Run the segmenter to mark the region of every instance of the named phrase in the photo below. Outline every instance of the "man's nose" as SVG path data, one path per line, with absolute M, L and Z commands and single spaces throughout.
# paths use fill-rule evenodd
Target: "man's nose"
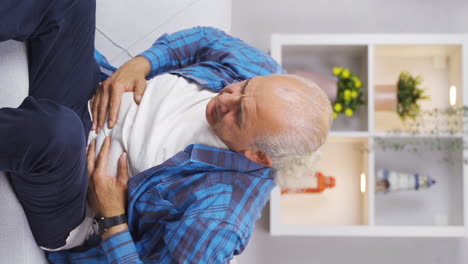
M 241 99 L 242 98 L 240 94 L 232 93 L 224 93 L 219 96 L 219 100 L 220 106 L 222 112 L 225 113 L 229 112 L 231 110 L 235 110 L 238 106 L 239 102 Z

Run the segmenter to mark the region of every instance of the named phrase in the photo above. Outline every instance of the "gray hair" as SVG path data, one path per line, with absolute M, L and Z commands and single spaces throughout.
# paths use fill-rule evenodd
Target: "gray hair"
M 257 136 L 252 143 L 254 147 L 268 155 L 272 160 L 272 167 L 276 172 L 275 182 L 281 189 L 296 189 L 305 187 L 305 183 L 311 181 L 311 176 L 315 171 L 316 165 L 320 158 L 319 148 L 326 140 L 332 121 L 332 112 L 331 104 L 328 98 L 318 85 L 311 81 L 296 75 L 285 74 L 287 75 L 275 75 L 281 78 L 288 78 L 297 85 L 285 87 L 280 94 L 285 111 L 283 113 L 282 120 L 286 126 L 285 130 L 277 134 L 265 134 Z

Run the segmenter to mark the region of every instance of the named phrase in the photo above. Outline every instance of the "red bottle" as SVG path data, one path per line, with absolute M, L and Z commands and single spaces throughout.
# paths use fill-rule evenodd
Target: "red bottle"
M 316 183 L 314 180 L 314 185 L 313 187 L 294 190 L 292 190 L 286 189 L 281 191 L 282 194 L 293 193 L 320 193 L 324 191 L 326 189 L 334 188 L 336 185 L 336 180 L 334 177 L 330 176 L 326 176 L 321 172 L 316 172 L 314 176 L 316 179 Z

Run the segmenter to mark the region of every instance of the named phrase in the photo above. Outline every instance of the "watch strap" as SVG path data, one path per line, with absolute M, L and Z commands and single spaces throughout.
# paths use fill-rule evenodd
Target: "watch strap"
M 98 230 L 99 234 L 105 233 L 104 232 L 108 229 L 114 226 L 116 226 L 122 224 L 127 223 L 127 218 L 126 214 L 116 216 L 107 218 L 104 217 L 96 218 L 96 221 L 98 226 Z

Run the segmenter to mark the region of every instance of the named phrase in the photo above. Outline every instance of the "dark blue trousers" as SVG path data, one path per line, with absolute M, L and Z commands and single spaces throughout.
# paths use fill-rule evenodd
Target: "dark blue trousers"
M 99 70 L 93 56 L 95 28 L 95 0 L 2 0 L 0 7 L 0 41 L 11 39 L 27 42 L 29 73 L 29 95 L 18 108 L 0 108 L 0 171 L 8 172 L 14 189 L 23 207 L 33 234 L 38 244 L 48 248 L 57 248 L 63 246 L 70 231 L 79 225 L 85 215 L 87 186 L 86 157 L 86 142 L 91 123 L 87 107 L 87 103 L 94 93 L 99 81 Z

